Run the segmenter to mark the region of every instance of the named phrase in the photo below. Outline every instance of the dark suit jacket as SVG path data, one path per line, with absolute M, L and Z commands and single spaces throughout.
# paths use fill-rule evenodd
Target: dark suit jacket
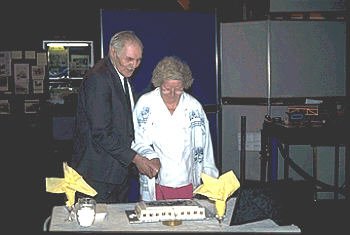
M 127 103 L 124 93 L 121 81 L 108 56 L 98 62 L 86 75 L 79 89 L 73 144 L 73 153 L 71 165 L 75 169 L 85 178 L 108 183 L 118 184 L 122 182 L 128 174 L 128 167 L 136 153 L 130 148 L 133 137 L 132 118 L 131 114 L 128 110 Z

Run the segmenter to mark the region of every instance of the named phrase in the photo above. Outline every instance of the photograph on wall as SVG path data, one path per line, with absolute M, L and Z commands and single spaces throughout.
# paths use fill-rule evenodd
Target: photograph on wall
M 10 114 L 10 105 L 8 101 L 9 100 L 0 100 L 0 114 Z
M 11 52 L 7 51 L 1 51 L 0 54 L 0 77 L 7 76 L 11 76 Z
M 0 77 L 0 91 L 8 91 L 8 77 Z
M 48 67 L 49 77 L 58 78 L 67 78 L 69 74 L 68 75 L 69 70 L 68 65 L 68 49 L 60 47 L 55 48 L 57 47 L 51 48 L 50 46 L 49 55 L 49 60 Z
M 90 61 L 89 60 L 89 55 L 71 55 L 70 70 L 70 77 L 83 77 L 89 68 Z
M 24 113 L 38 113 L 40 110 L 39 100 L 25 100 L 24 103 Z
M 33 92 L 34 94 L 39 93 L 43 93 L 43 88 L 44 80 L 42 79 L 33 79 Z
M 36 52 L 34 51 L 26 51 L 24 52 L 25 58 L 26 59 L 35 59 L 36 57 Z
M 46 52 L 38 52 L 37 55 L 37 63 L 38 67 L 40 65 L 45 65 L 43 66 L 47 65 L 47 57 Z
M 45 66 L 43 65 L 39 65 L 35 66 L 32 66 L 32 79 L 36 79 L 34 80 L 40 79 L 44 79 L 45 75 Z
M 29 64 L 14 64 L 14 76 L 15 80 L 20 82 L 24 81 L 29 80 Z
M 15 85 L 15 94 L 29 94 L 29 82 L 16 82 Z
M 14 64 L 14 73 L 15 89 L 15 93 L 18 94 L 28 94 L 29 92 L 29 85 L 28 87 L 29 81 L 29 64 Z
M 19 59 L 17 60 L 23 59 L 22 51 L 11 51 L 11 58 L 14 59 Z

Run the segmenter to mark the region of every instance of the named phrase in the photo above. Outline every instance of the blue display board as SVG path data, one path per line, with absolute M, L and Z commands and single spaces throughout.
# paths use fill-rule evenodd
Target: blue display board
M 193 95 L 204 105 L 218 103 L 217 91 L 216 44 L 216 35 L 217 24 L 215 12 L 160 12 L 133 10 L 109 10 L 101 9 L 102 33 L 102 39 L 103 51 L 102 55 L 107 55 L 109 41 L 114 33 L 123 30 L 133 30 L 141 39 L 144 45 L 144 52 L 142 62 L 132 82 L 137 93 L 142 93 L 149 87 L 153 69 L 160 60 L 165 56 L 175 55 L 186 61 L 189 65 L 192 71 L 195 80 L 190 92 Z

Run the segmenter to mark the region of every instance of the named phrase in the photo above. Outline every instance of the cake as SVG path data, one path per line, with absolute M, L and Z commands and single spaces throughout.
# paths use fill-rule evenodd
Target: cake
M 191 199 L 181 199 L 177 200 L 169 200 L 151 201 L 147 202 L 143 201 L 136 203 L 135 208 L 135 213 L 139 221 L 144 222 L 153 222 L 175 220 L 202 220 L 206 218 L 205 207 L 201 206 L 198 202 Z

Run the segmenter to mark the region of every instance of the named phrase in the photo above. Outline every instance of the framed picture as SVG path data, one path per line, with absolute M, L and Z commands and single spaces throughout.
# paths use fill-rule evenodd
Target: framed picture
M 28 94 L 29 92 L 29 85 L 28 87 L 29 81 L 29 64 L 14 64 L 14 73 L 15 89 L 15 93 L 18 94 Z
M 8 77 L 0 77 L 0 91 L 8 91 Z
M 44 80 L 42 79 L 33 79 L 33 92 L 34 94 L 39 93 L 43 93 L 43 88 Z
M 7 76 L 11 76 L 11 53 L 8 51 L 0 51 L 0 77 Z
M 0 114 L 10 114 L 10 105 L 8 101 L 9 100 L 0 100 Z
M 70 68 L 70 76 L 73 77 L 83 77 L 84 75 L 90 67 L 89 65 L 90 65 L 89 55 L 71 55 Z
M 24 113 L 39 113 L 40 109 L 39 100 L 25 100 L 24 103 Z
M 35 65 L 37 66 L 32 66 L 32 79 L 36 80 L 39 79 L 44 79 L 45 77 L 45 66 L 43 65 Z

